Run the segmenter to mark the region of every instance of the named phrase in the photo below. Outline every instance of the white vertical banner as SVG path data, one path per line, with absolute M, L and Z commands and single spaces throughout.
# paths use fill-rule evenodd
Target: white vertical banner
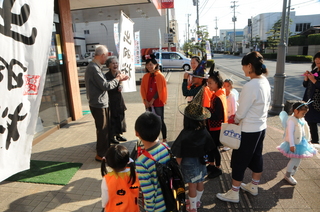
M 122 92 L 131 92 L 136 91 L 135 69 L 134 62 L 134 39 L 133 26 L 134 22 L 122 11 L 121 12 L 120 22 L 121 26 L 120 36 L 119 55 L 119 61 L 120 69 L 122 73 L 128 75 L 130 78 L 127 80 L 122 82 L 123 86 L 123 88 Z
M 207 39 L 206 44 L 206 52 L 208 61 L 210 59 L 212 59 L 211 54 L 211 50 L 210 43 Z
M 141 56 L 140 41 L 140 31 L 136 31 L 138 32 L 135 32 L 135 37 L 134 35 L 135 41 L 135 46 L 134 44 L 135 52 L 134 50 L 135 55 L 134 53 L 135 66 L 140 67 L 141 67 Z
M 53 20 L 54 0 L 41 1 L 41 5 L 38 0 L 2 0 L 0 3 L 1 16 L 0 29 L 0 94 L 1 92 L 0 104 L 0 182 L 4 180 L 12 175 L 30 168 L 30 161 L 32 145 L 34 135 L 44 86 L 48 62 Z
M 119 24 L 118 23 L 114 23 L 114 37 L 116 49 L 118 54 L 119 54 L 119 27 L 118 29 Z

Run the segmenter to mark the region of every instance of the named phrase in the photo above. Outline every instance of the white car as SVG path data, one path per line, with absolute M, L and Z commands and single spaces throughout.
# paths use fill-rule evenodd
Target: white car
M 190 70 L 191 66 L 190 64 L 191 60 L 192 59 L 187 58 L 182 54 L 178 52 L 162 52 L 162 59 L 161 64 L 162 68 L 180 69 L 189 70 Z M 156 59 L 160 64 L 159 59 L 159 52 L 157 52 L 155 53 L 156 57 Z

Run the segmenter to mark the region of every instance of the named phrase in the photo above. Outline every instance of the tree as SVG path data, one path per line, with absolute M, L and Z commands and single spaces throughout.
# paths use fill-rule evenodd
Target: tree
M 203 56 L 206 52 L 206 50 L 205 45 L 207 40 L 211 40 L 209 38 L 209 34 L 207 30 L 207 27 L 205 26 L 199 26 L 199 31 L 196 32 L 198 36 L 198 38 L 200 38 L 196 44 L 195 42 L 194 48 L 200 51 L 201 51 L 202 55 Z
M 183 48 L 184 52 L 188 52 L 190 51 L 194 53 L 194 55 L 197 51 L 201 51 L 201 53 L 203 56 L 206 52 L 206 47 L 205 49 L 206 42 L 207 40 L 211 41 L 210 44 L 211 46 L 212 44 L 211 38 L 210 40 L 209 38 L 209 34 L 206 26 L 199 26 L 199 31 L 196 32 L 198 36 L 199 39 L 200 37 L 200 40 L 193 42 L 191 41 L 187 41 L 187 42 L 183 44 Z
M 280 42 L 280 34 L 282 22 L 280 18 L 278 21 L 274 23 L 273 27 L 267 32 L 265 33 L 269 35 L 267 38 L 267 49 L 271 49 L 274 54 L 276 49 L 277 51 L 277 48 Z M 289 36 L 293 33 L 291 32 L 290 31 L 290 25 L 292 24 L 292 20 L 290 18 L 288 27 L 289 31 L 288 34 Z
M 269 35 L 267 38 L 267 48 L 272 50 L 273 52 L 274 53 L 277 48 L 277 47 L 280 42 L 280 35 L 281 23 L 281 19 L 279 19 L 268 32 L 265 33 Z

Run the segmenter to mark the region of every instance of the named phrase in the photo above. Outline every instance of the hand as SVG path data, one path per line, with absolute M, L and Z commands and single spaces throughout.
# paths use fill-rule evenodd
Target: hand
M 307 81 L 308 80 L 308 76 L 310 73 L 308 70 L 304 72 L 303 77 L 304 75 L 304 80 Z
M 124 81 L 130 78 L 128 77 L 130 76 L 128 76 L 124 74 L 118 74 L 117 77 L 119 80 L 120 81 Z
M 228 120 L 228 123 L 231 124 L 235 124 L 234 117 L 235 119 L 235 115 L 231 115 Z
M 310 71 L 309 74 L 307 76 L 308 79 L 313 83 L 317 82 L 316 81 L 315 77 Z
M 144 100 L 145 107 L 148 108 L 150 107 L 149 102 L 146 100 Z
M 295 146 L 291 146 L 290 149 L 291 152 L 295 152 Z
M 153 104 L 155 100 L 155 99 L 152 98 L 149 103 L 151 108 L 152 105 L 153 107 Z
M 184 74 L 184 79 L 188 79 L 189 75 L 186 71 Z

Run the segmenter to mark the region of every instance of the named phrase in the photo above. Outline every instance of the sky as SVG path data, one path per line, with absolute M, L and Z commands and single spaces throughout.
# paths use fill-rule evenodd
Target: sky
M 233 25 L 232 18 L 234 14 L 234 9 L 230 7 L 234 5 L 233 0 L 199 0 L 199 25 L 207 25 L 208 27 L 209 37 L 215 36 L 216 32 L 215 28 L 218 27 L 217 34 L 219 37 L 219 29 L 233 29 Z M 237 0 L 235 3 L 235 15 L 237 19 L 235 29 L 243 29 L 247 24 L 250 18 L 262 13 L 282 12 L 283 8 L 283 1 L 279 0 Z M 181 43 L 184 43 L 187 27 L 188 19 L 187 14 L 191 14 L 189 18 L 190 29 L 196 29 L 196 19 L 197 17 L 196 6 L 193 6 L 193 0 L 174 0 L 175 16 L 179 26 L 179 38 Z M 303 15 L 320 14 L 320 0 L 291 0 L 291 8 L 294 8 L 296 15 Z

